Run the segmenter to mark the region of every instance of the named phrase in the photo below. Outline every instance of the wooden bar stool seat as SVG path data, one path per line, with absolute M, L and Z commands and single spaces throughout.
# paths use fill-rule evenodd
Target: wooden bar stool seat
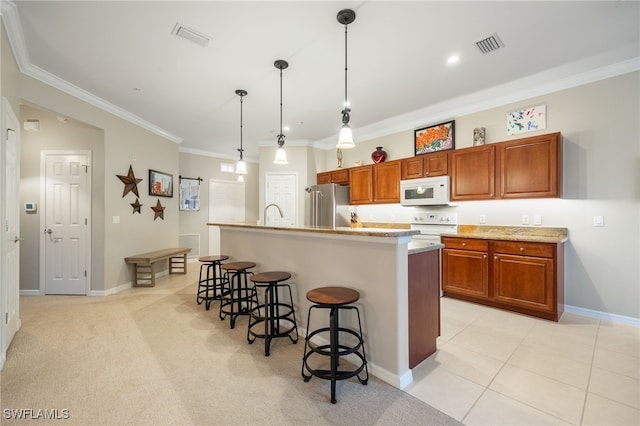
M 294 345 L 299 340 L 290 284 L 281 283 L 291 278 L 291 273 L 280 271 L 269 271 L 252 275 L 250 279 L 254 284 L 249 320 L 247 339 L 250 344 L 258 338 L 265 338 L 265 356 L 269 356 L 271 340 L 278 337 L 289 337 Z M 284 300 L 288 293 L 288 300 Z
M 331 403 L 336 403 L 336 381 L 350 378 L 356 376 L 362 385 L 368 384 L 368 370 L 359 310 L 356 306 L 351 305 L 359 300 L 360 295 L 357 290 L 343 287 L 323 287 L 310 290 L 305 297 L 314 304 L 309 308 L 307 323 L 307 329 L 302 364 L 302 375 L 305 382 L 309 381 L 312 376 L 331 381 Z M 329 326 L 312 330 L 311 323 L 311 312 L 316 309 L 329 309 Z M 339 326 L 339 315 L 340 311 L 356 311 L 358 324 L 358 331 Z M 340 358 L 351 355 L 350 360 L 355 360 L 355 367 L 349 368 L 349 366 L 340 369 Z M 317 344 L 310 342 L 314 336 L 322 337 L 330 344 Z M 330 367 L 324 368 L 323 362 L 328 356 Z M 363 377 L 360 376 L 364 369 Z
M 223 274 L 221 268 L 222 262 L 230 258 L 226 255 L 214 255 L 212 256 L 202 256 L 197 260 L 201 263 L 200 267 L 199 282 L 196 301 L 199 306 L 204 301 L 206 310 L 209 310 L 212 301 L 222 299 L 223 295 L 227 288 L 226 278 Z
M 228 316 L 230 317 L 230 329 L 234 328 L 237 317 L 241 315 L 249 315 L 249 308 L 252 296 L 252 287 L 249 286 L 248 279 L 248 275 L 254 274 L 248 270 L 256 266 L 256 262 L 243 261 L 225 263 L 221 267 L 225 272 L 225 276 L 228 283 L 228 290 L 221 300 L 219 315 L 222 321 Z

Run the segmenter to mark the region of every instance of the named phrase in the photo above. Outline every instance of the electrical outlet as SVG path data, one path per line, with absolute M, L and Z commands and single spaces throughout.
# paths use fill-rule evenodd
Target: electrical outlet
M 593 219 L 593 226 L 596 227 L 604 227 L 604 217 L 602 216 L 594 216 Z
M 541 215 L 533 215 L 533 225 L 536 226 L 541 226 L 542 224 L 542 222 Z
M 479 223 L 481 224 L 485 224 L 486 222 L 486 218 L 484 214 L 481 214 L 479 217 Z
M 522 224 L 524 225 L 528 225 L 530 224 L 529 215 L 523 215 L 522 218 Z

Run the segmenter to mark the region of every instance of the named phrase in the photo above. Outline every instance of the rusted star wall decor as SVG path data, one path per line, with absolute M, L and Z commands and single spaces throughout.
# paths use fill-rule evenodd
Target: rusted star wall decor
M 135 202 L 130 204 L 133 208 L 133 210 L 132 214 L 137 213 L 141 214 L 141 210 L 142 204 L 140 204 L 139 200 L 137 197 Z
M 127 193 L 132 192 L 138 197 L 139 197 L 138 189 L 136 184 L 140 182 L 144 179 L 138 179 L 135 177 L 131 164 L 127 176 L 119 175 L 115 175 L 125 184 L 124 191 L 122 197 L 124 198 Z
M 164 219 L 164 211 L 165 207 L 162 206 L 159 199 L 157 202 L 156 206 L 150 208 L 154 211 L 154 222 L 159 216 L 163 221 Z

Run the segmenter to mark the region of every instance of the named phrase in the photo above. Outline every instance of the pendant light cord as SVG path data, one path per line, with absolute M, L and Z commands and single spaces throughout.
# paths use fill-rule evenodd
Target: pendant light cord
M 240 150 L 240 158 L 242 161 L 243 157 L 243 96 L 241 93 L 240 98 L 240 103 L 241 107 L 240 116 L 240 142 L 241 146 L 239 152 Z
M 348 59 L 347 51 L 348 47 L 347 40 L 347 31 L 348 25 L 345 24 L 345 98 L 344 107 L 346 110 L 348 106 L 347 83 L 348 70 L 347 63 L 347 57 Z
M 283 112 L 283 101 L 282 103 L 283 95 L 283 81 L 282 77 L 283 73 L 282 68 L 280 68 L 280 134 L 278 135 L 278 139 L 277 141 L 279 146 L 282 147 L 284 144 L 284 138 L 282 122 Z

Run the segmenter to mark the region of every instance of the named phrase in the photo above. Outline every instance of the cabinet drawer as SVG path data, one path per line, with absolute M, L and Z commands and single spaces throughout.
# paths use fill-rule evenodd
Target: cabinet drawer
M 554 257 L 555 248 L 555 244 L 534 243 L 528 242 L 506 241 L 494 241 L 494 253 L 500 253 L 518 255 L 552 258 Z
M 445 248 L 450 249 L 468 250 L 477 251 L 488 251 L 488 241 L 479 239 L 457 238 L 447 237 L 443 237 L 442 242 L 445 246 Z

